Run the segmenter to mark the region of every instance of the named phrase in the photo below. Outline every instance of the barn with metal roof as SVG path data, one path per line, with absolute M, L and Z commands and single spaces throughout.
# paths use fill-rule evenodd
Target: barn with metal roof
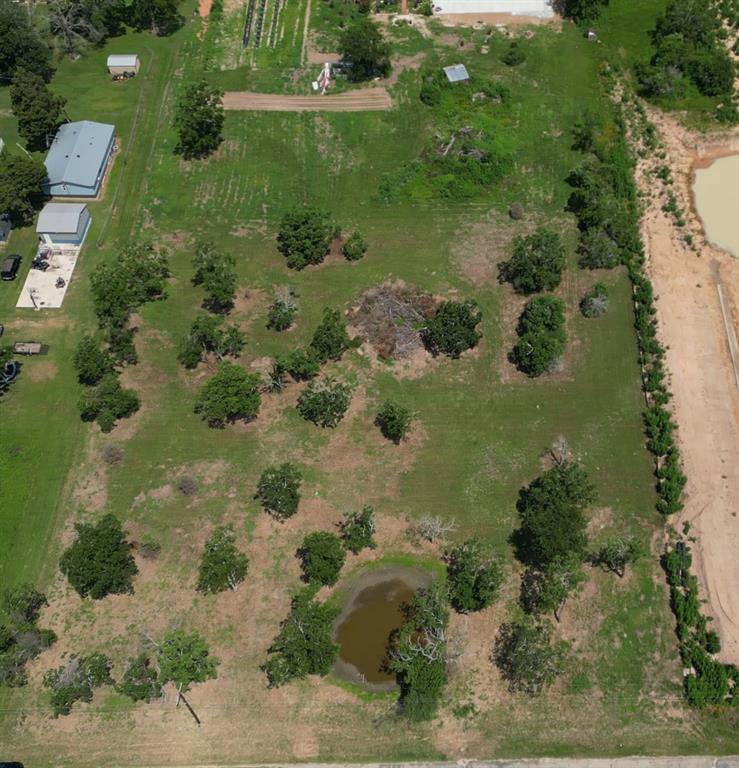
M 113 148 L 115 136 L 115 126 L 91 121 L 80 121 L 61 125 L 52 143 L 45 161 L 48 179 L 42 188 L 46 194 L 57 197 L 93 197 L 97 195 Z
M 39 238 L 44 244 L 52 246 L 63 246 L 67 245 L 78 246 L 82 244 L 90 224 L 91 218 L 89 211 L 85 203 L 59 203 L 51 202 L 46 204 L 39 214 L 36 229 Z

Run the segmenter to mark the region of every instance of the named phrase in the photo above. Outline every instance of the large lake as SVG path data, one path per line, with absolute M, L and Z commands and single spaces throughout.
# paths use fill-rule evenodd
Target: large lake
M 711 243 L 739 258 L 739 154 L 716 159 L 709 167 L 698 169 L 695 174 L 694 193 L 697 210 L 702 220 L 707 238 Z

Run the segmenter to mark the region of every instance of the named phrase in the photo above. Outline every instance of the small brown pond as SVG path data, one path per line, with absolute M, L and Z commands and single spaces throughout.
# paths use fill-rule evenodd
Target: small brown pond
M 368 572 L 356 580 L 347 596 L 345 608 L 337 619 L 335 637 L 340 649 L 335 671 L 341 678 L 358 683 L 371 690 L 392 690 L 395 686 L 395 677 L 382 671 L 382 663 L 384 659 L 390 634 L 403 623 L 402 605 L 410 600 L 417 589 L 430 583 L 431 575 L 426 571 L 403 567 L 388 567 L 381 570 Z

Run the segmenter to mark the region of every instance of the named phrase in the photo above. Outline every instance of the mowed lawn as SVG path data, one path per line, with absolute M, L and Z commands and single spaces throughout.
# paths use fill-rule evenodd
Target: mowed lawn
M 223 45 L 212 29 L 201 42 L 191 24 L 168 40 L 128 35 L 76 62 L 62 63 L 53 86 L 68 97 L 70 117 L 115 121 L 122 144 L 103 200 L 92 204 L 94 224 L 62 311 L 54 316 L 13 310 L 21 279 L 0 293 L 7 338 L 35 337 L 50 344 L 48 357 L 28 361 L 16 386 L 0 401 L 3 511 L 0 569 L 3 580 L 36 579 L 51 592 L 52 604 L 46 618 L 63 637 L 33 670 L 31 687 L 1 695 L 0 740 L 32 764 L 98 765 L 112 756 L 121 764 L 208 761 L 416 759 L 468 754 L 478 756 L 728 752 L 737 747 L 729 722 L 682 708 L 680 672 L 663 578 L 657 562 L 662 522 L 655 513 L 651 462 L 643 444 L 640 391 L 629 284 L 622 270 L 597 275 L 576 270 L 574 221 L 563 210 L 568 194 L 565 178 L 579 158 L 570 148 L 569 128 L 585 109 L 605 110 L 597 75 L 601 53 L 568 26 L 559 34 L 541 29 L 527 44 L 527 62 L 513 71 L 498 63 L 508 41 L 496 36 L 488 54 L 479 53 L 480 35 L 461 50 L 440 48 L 439 60 L 463 60 L 478 77 L 502 79 L 512 91 L 504 119 L 514 138 L 514 169 L 500 185 L 474 201 L 401 200 L 386 206 L 375 197 L 381 177 L 428 148 L 435 131 L 418 97 L 418 75 L 406 73 L 395 90 L 398 108 L 389 113 L 308 115 L 227 113 L 224 143 L 209 161 L 188 164 L 174 156 L 173 99 L 181 85 L 201 76 L 233 88 L 240 70 L 218 72 L 215 62 Z M 344 511 L 370 503 L 387 526 L 429 513 L 457 521 L 456 537 L 481 536 L 504 558 L 510 575 L 501 604 L 482 622 L 471 622 L 474 664 L 448 686 L 442 723 L 410 727 L 388 718 L 389 698 L 362 699 L 330 679 L 268 692 L 259 666 L 297 580 L 294 551 L 304 530 L 327 527 Z M 356 381 L 355 406 L 335 433 L 301 421 L 294 408 L 296 384 L 282 397 L 267 395 L 256 424 L 211 430 L 192 412 L 195 393 L 210 371 L 186 372 L 177 361 L 177 347 L 199 310 L 203 292 L 191 285 L 193 244 L 207 239 L 236 256 L 241 287 L 232 319 L 246 329 L 248 342 L 240 362 L 247 367 L 308 341 L 324 307 L 350 308 L 366 288 L 397 278 L 444 297 L 474 298 L 483 310 L 482 344 L 458 361 L 441 359 L 408 377 L 353 350 L 330 370 Z M 547 448 L 564 435 L 598 487 L 591 534 L 595 542 L 613 532 L 634 534 L 655 551 L 623 582 L 595 571 L 558 632 L 573 643 L 571 662 L 563 681 L 537 700 L 507 694 L 488 658 L 497 625 L 516 610 L 517 568 L 507 539 L 516 525 L 517 490 L 541 472 Z M 142 396 L 142 411 L 106 437 L 78 420 L 71 354 L 81 334 L 94 328 L 88 281 L 90 270 L 133 239 L 149 238 L 171 250 L 172 279 L 167 299 L 143 307 L 137 320 L 140 363 L 124 375 Z M 62 651 L 105 650 L 121 670 L 142 636 L 178 623 L 203 633 L 222 662 L 218 680 L 193 689 L 192 700 L 206 720 L 202 730 L 169 706 L 136 707 L 107 689 L 59 726 L 42 712 L 41 666 L 59 662 Z M 514 235 L 540 223 L 562 231 L 572 262 L 558 293 L 567 301 L 569 345 L 561 373 L 535 381 L 519 376 L 506 361 L 521 301 L 496 282 L 496 268 Z M 136 540 L 149 533 L 162 542 L 162 559 L 138 578 L 135 595 L 88 604 L 75 599 L 55 569 L 64 533 L 76 519 L 94 519 L 109 510 L 126 522 Z M 291 273 L 275 248 L 274 235 L 282 213 L 300 202 L 318 204 L 347 232 L 358 226 L 370 244 L 366 257 L 354 265 L 334 257 L 321 267 Z M 237 594 L 196 598 L 193 586 L 204 535 L 220 521 L 232 522 L 253 564 L 249 577 Z M 304 470 L 303 514 L 284 528 L 269 529 L 252 495 L 260 472 L 270 463 L 295 460 Z M 377 406 L 389 396 L 413 408 L 417 419 L 411 443 L 398 449 L 378 438 L 372 422 Z M 265 328 L 266 311 L 275 285 L 291 285 L 300 297 L 297 327 L 281 335 Z M 106 54 L 136 49 L 143 59 L 143 72 L 131 83 L 111 84 L 103 70 Z M 577 311 L 578 300 L 597 278 L 608 282 L 612 305 L 604 318 L 586 321 Z M 186 499 L 173 486 L 184 473 L 199 481 L 199 493 Z M 109 468 L 100 459 L 105 444 L 120 445 L 124 459 Z M 514 226 L 505 211 L 516 200 L 526 208 L 525 222 Z M 460 721 L 450 710 L 473 699 L 479 713 Z M 25 230 L 10 244 L 31 255 L 34 235 Z M 382 555 L 403 550 L 399 533 Z M 268 75 L 276 84 L 287 77 L 278 69 Z M 228 15 L 222 29 L 239 27 Z

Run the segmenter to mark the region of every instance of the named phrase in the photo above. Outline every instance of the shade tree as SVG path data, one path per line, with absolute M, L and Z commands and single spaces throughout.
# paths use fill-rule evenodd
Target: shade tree
M 198 573 L 197 590 L 204 593 L 216 593 L 229 589 L 236 591 L 237 587 L 247 576 L 249 559 L 235 547 L 235 536 L 231 525 L 217 527 L 206 541 Z
M 7 213 L 15 226 L 25 226 L 31 223 L 37 209 L 41 207 L 45 197 L 42 191 L 42 185 L 47 177 L 47 172 L 43 163 L 38 158 L 17 154 L 12 154 L 5 148 L 0 153 L 0 211 Z
M 504 623 L 500 628 L 496 638 L 492 656 L 494 662 L 507 682 L 511 691 L 535 695 L 553 683 L 563 670 L 566 644 L 552 640 L 551 625 L 526 619 Z
M 332 533 L 324 531 L 316 531 L 306 535 L 298 551 L 304 580 L 309 583 L 325 586 L 333 586 L 337 581 L 346 557 L 346 553 L 340 538 Z
M 331 240 L 334 233 L 334 227 L 327 212 L 312 206 L 301 206 L 288 211 L 282 218 L 277 238 L 278 249 L 286 258 L 287 266 L 293 269 L 301 270 L 307 266 L 321 263 L 329 251 Z
M 517 506 L 521 527 L 512 535 L 519 559 L 526 563 L 540 568 L 556 561 L 577 558 L 581 561 L 585 558 L 587 542 L 585 509 L 595 500 L 595 488 L 584 469 L 577 463 L 567 461 L 546 471 L 542 475 L 520 490 Z
M 498 559 L 490 552 L 485 550 L 479 540 L 472 538 L 446 550 L 444 558 L 447 566 L 447 579 L 449 594 L 449 601 L 456 610 L 462 613 L 478 611 L 487 607 L 498 598 L 504 576 L 502 567 Z
M 545 613 L 552 613 L 556 621 L 560 621 L 563 608 L 567 600 L 580 586 L 586 580 L 578 557 L 570 557 L 565 559 L 559 558 L 545 564 L 539 568 L 530 567 L 523 572 L 521 580 L 520 603 L 526 613 L 534 615 Z
M 27 147 L 32 150 L 47 150 L 56 134 L 57 130 L 64 120 L 66 99 L 50 91 L 43 77 L 35 72 L 22 69 L 15 72 L 10 90 L 10 94 L 12 111 L 18 122 L 18 132 L 26 141 Z
M 519 236 L 514 239 L 511 257 L 499 265 L 499 272 L 501 280 L 509 282 L 516 292 L 526 295 L 543 291 L 551 291 L 559 285 L 563 271 L 566 265 L 565 251 L 559 234 L 540 226 L 536 231 L 529 235 Z
M 334 622 L 338 613 L 338 607 L 316 601 L 314 588 L 306 587 L 298 592 L 293 598 L 288 616 L 282 622 L 278 633 L 268 651 L 268 657 L 262 668 L 266 675 L 270 687 L 279 687 L 295 679 L 302 679 L 312 674 L 323 676 L 329 673 L 337 657 L 338 645 L 333 641 L 334 629 Z
M 353 387 L 349 384 L 330 377 L 324 377 L 312 380 L 299 396 L 297 406 L 298 411 L 305 420 L 310 421 L 323 428 L 333 428 L 341 421 L 350 403 Z
M 141 701 L 150 702 L 160 697 L 162 693 L 162 686 L 157 668 L 152 665 L 151 659 L 147 653 L 142 653 L 129 659 L 129 663 L 122 677 L 115 687 L 118 692 L 136 702 Z
M 375 527 L 373 506 L 366 505 L 360 512 L 345 512 L 339 525 L 341 535 L 345 548 L 357 555 L 363 548 L 376 549 L 376 544 L 374 537 Z
M 201 242 L 197 244 L 193 264 L 195 271 L 193 278 L 193 285 L 202 285 L 206 293 L 205 306 L 212 311 L 218 313 L 228 312 L 233 306 L 237 280 L 235 268 L 236 261 L 232 255 L 221 252 L 208 242 Z
M 261 402 L 260 388 L 261 382 L 259 375 L 247 373 L 242 367 L 230 362 L 222 362 L 216 374 L 203 384 L 195 400 L 194 411 L 202 417 L 209 426 L 219 428 L 238 420 L 249 421 L 255 419 L 258 414 Z
M 475 329 L 481 321 L 481 312 L 474 301 L 469 300 L 464 302 L 450 301 L 442 302 L 427 323 L 422 333 L 423 340 L 428 350 L 435 355 L 444 354 L 456 359 L 465 351 L 476 346 L 481 338 L 481 334 Z
M 81 417 L 84 421 L 96 421 L 103 432 L 110 432 L 119 419 L 128 417 L 140 408 L 140 400 L 135 390 L 122 387 L 118 376 L 113 372 L 107 372 L 100 380 L 96 386 L 87 388 L 83 393 L 79 402 L 79 406 Z
M 625 575 L 627 566 L 635 563 L 645 555 L 645 548 L 639 540 L 632 536 L 616 536 L 609 539 L 602 544 L 595 554 L 594 561 L 605 569 L 614 573 L 622 579 Z
M 189 633 L 181 629 L 176 629 L 166 633 L 157 648 L 157 656 L 159 667 L 159 679 L 161 684 L 172 683 L 176 686 L 180 694 L 186 693 L 192 684 L 216 678 L 219 659 L 211 655 L 208 644 L 197 631 Z
M 318 362 L 322 364 L 331 360 L 335 361 L 339 360 L 345 351 L 353 344 L 348 334 L 345 321 L 337 309 L 325 308 L 320 322 L 313 334 L 308 350 Z
M 75 525 L 76 538 L 63 554 L 60 560 L 60 569 L 80 596 L 101 599 L 110 594 L 125 594 L 133 592 L 132 578 L 139 572 L 131 553 L 131 545 L 128 540 L 119 520 L 111 514 L 107 514 L 96 523 L 79 523 Z
M 551 371 L 564 352 L 566 341 L 564 303 L 561 299 L 550 295 L 543 295 L 529 300 L 523 309 L 517 328 L 518 340 L 511 351 L 509 358 L 517 368 L 531 377 L 537 377 L 547 372 Z
M 74 353 L 73 362 L 80 383 L 90 386 L 98 384 L 104 376 L 113 370 L 113 361 L 109 353 L 101 347 L 99 343 L 93 336 L 85 335 L 80 340 Z
M 185 86 L 175 105 L 174 126 L 178 132 L 178 140 L 174 152 L 187 160 L 202 159 L 213 153 L 223 141 L 223 128 L 225 117 L 222 101 L 223 91 L 208 84 L 205 80 Z M 139 3 L 166 4 L 166 0 L 134 0 L 134 7 Z
M 265 511 L 281 521 L 288 519 L 294 515 L 297 511 L 300 499 L 300 488 L 302 477 L 300 470 L 292 463 L 287 462 L 277 466 L 268 468 L 263 471 L 259 480 L 255 496 L 260 502 Z
M 365 80 L 378 76 L 387 76 L 390 71 L 390 45 L 385 38 L 379 26 L 368 17 L 363 16 L 347 26 L 341 33 L 339 37 L 339 51 L 344 59 L 350 61 L 349 78 L 356 82 Z

